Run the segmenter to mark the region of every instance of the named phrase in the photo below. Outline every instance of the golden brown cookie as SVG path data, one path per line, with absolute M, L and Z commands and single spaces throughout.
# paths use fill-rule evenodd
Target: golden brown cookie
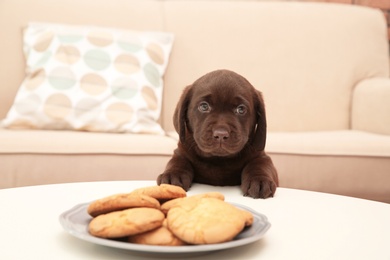
M 175 236 L 167 227 L 166 221 L 164 221 L 163 225 L 160 227 L 153 230 L 132 236 L 131 235 L 128 239 L 129 242 L 133 243 L 149 245 L 171 246 L 178 246 L 185 245 L 186 243 Z
M 94 236 L 105 238 L 116 238 L 128 236 L 137 234 L 141 233 L 160 227 L 165 219 L 165 215 L 158 209 L 150 208 L 133 208 L 125 210 L 112 212 L 107 214 L 103 214 L 93 218 L 89 224 L 89 232 Z
M 186 197 L 186 191 L 182 188 L 179 186 L 172 185 L 168 184 L 162 184 L 158 186 L 151 186 L 147 187 L 139 188 L 133 191 L 132 194 L 141 194 L 150 196 L 160 201 L 164 201 L 173 199 L 177 198 Z
M 235 236 L 241 232 L 245 226 L 248 217 L 241 210 L 230 204 L 215 198 L 202 198 L 197 200 L 189 200 L 184 203 L 180 203 L 176 206 L 170 209 L 167 216 L 167 220 L 168 228 L 180 239 L 190 244 L 211 244 L 224 242 L 232 240 Z
M 253 215 L 253 214 L 248 211 L 244 210 L 241 210 L 241 214 L 242 213 L 245 220 L 245 226 L 247 226 L 247 227 L 252 225 L 254 220 Z
M 186 200 L 193 199 L 210 198 L 214 198 L 219 199 L 223 201 L 224 200 L 224 196 L 222 193 L 216 192 L 208 192 L 206 193 L 198 194 L 183 198 L 179 198 L 170 200 L 162 204 L 160 210 L 165 214 L 172 208 L 176 206 L 180 203 L 185 203 Z
M 137 207 L 160 208 L 160 204 L 159 201 L 152 197 L 146 195 L 138 194 L 134 194 L 129 193 L 125 194 L 118 194 L 99 199 L 89 204 L 87 211 L 93 218 L 101 214 L 105 214 L 110 212 L 117 211 L 125 209 Z

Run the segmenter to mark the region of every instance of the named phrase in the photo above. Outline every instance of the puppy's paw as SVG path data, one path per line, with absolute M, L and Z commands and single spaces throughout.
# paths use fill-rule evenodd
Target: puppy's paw
M 271 197 L 273 197 L 277 187 L 276 183 L 272 180 L 259 177 L 253 177 L 246 181 L 245 181 L 241 184 L 241 188 L 243 192 L 244 196 L 248 196 L 254 198 L 261 198 L 265 199 Z
M 157 179 L 157 183 L 158 185 L 163 184 L 169 184 L 178 186 L 182 187 L 185 191 L 188 191 L 192 183 L 192 179 L 190 175 L 183 173 L 179 173 L 164 172 L 164 173 L 159 175 Z

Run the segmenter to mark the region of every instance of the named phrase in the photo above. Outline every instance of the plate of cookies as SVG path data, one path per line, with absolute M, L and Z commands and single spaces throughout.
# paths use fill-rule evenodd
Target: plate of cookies
M 261 239 L 271 226 L 266 216 L 240 204 L 226 202 L 223 194 L 216 192 L 211 192 L 187 196 L 185 190 L 178 186 L 166 184 L 139 188 L 127 193 L 114 194 L 110 196 L 99 198 L 91 202 L 79 204 L 62 213 L 59 218 L 61 224 L 65 231 L 78 238 L 96 244 L 121 249 L 129 250 L 133 253 L 150 255 L 181 256 L 203 254 L 236 247 L 252 243 Z

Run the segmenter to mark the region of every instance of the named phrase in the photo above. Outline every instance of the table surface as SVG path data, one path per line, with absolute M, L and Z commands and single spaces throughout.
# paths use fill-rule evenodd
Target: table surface
M 191 195 L 211 191 L 219 191 L 225 195 L 225 200 L 245 205 L 267 216 L 272 226 L 261 240 L 247 245 L 190 258 L 192 259 L 318 259 L 390 259 L 390 204 L 322 193 L 280 188 L 276 192 L 275 197 L 266 200 L 243 197 L 239 187 L 217 187 L 198 184 L 194 184 L 187 195 Z M 117 181 L 113 182 L 96 182 L 61 184 L 26 187 L 0 190 L 0 259 L 157 259 L 147 256 L 139 256 L 130 251 L 101 246 L 77 238 L 64 231 L 59 222 L 59 215 L 77 204 L 91 201 L 112 194 L 131 191 L 136 188 L 155 185 L 155 181 Z

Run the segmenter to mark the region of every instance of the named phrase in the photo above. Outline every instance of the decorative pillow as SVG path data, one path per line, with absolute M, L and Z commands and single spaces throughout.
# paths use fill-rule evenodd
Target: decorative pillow
M 164 134 L 164 132 L 157 121 L 160 115 L 162 101 L 163 81 L 162 77 L 165 72 L 173 42 L 173 34 L 158 32 L 140 32 L 88 26 L 73 26 L 56 24 L 36 23 L 30 23 L 24 31 L 24 50 L 27 62 L 27 74 L 16 96 L 14 103 L 3 122 L 4 126 L 8 128 L 28 128 L 66 130 L 77 130 L 107 132 L 122 132 Z

